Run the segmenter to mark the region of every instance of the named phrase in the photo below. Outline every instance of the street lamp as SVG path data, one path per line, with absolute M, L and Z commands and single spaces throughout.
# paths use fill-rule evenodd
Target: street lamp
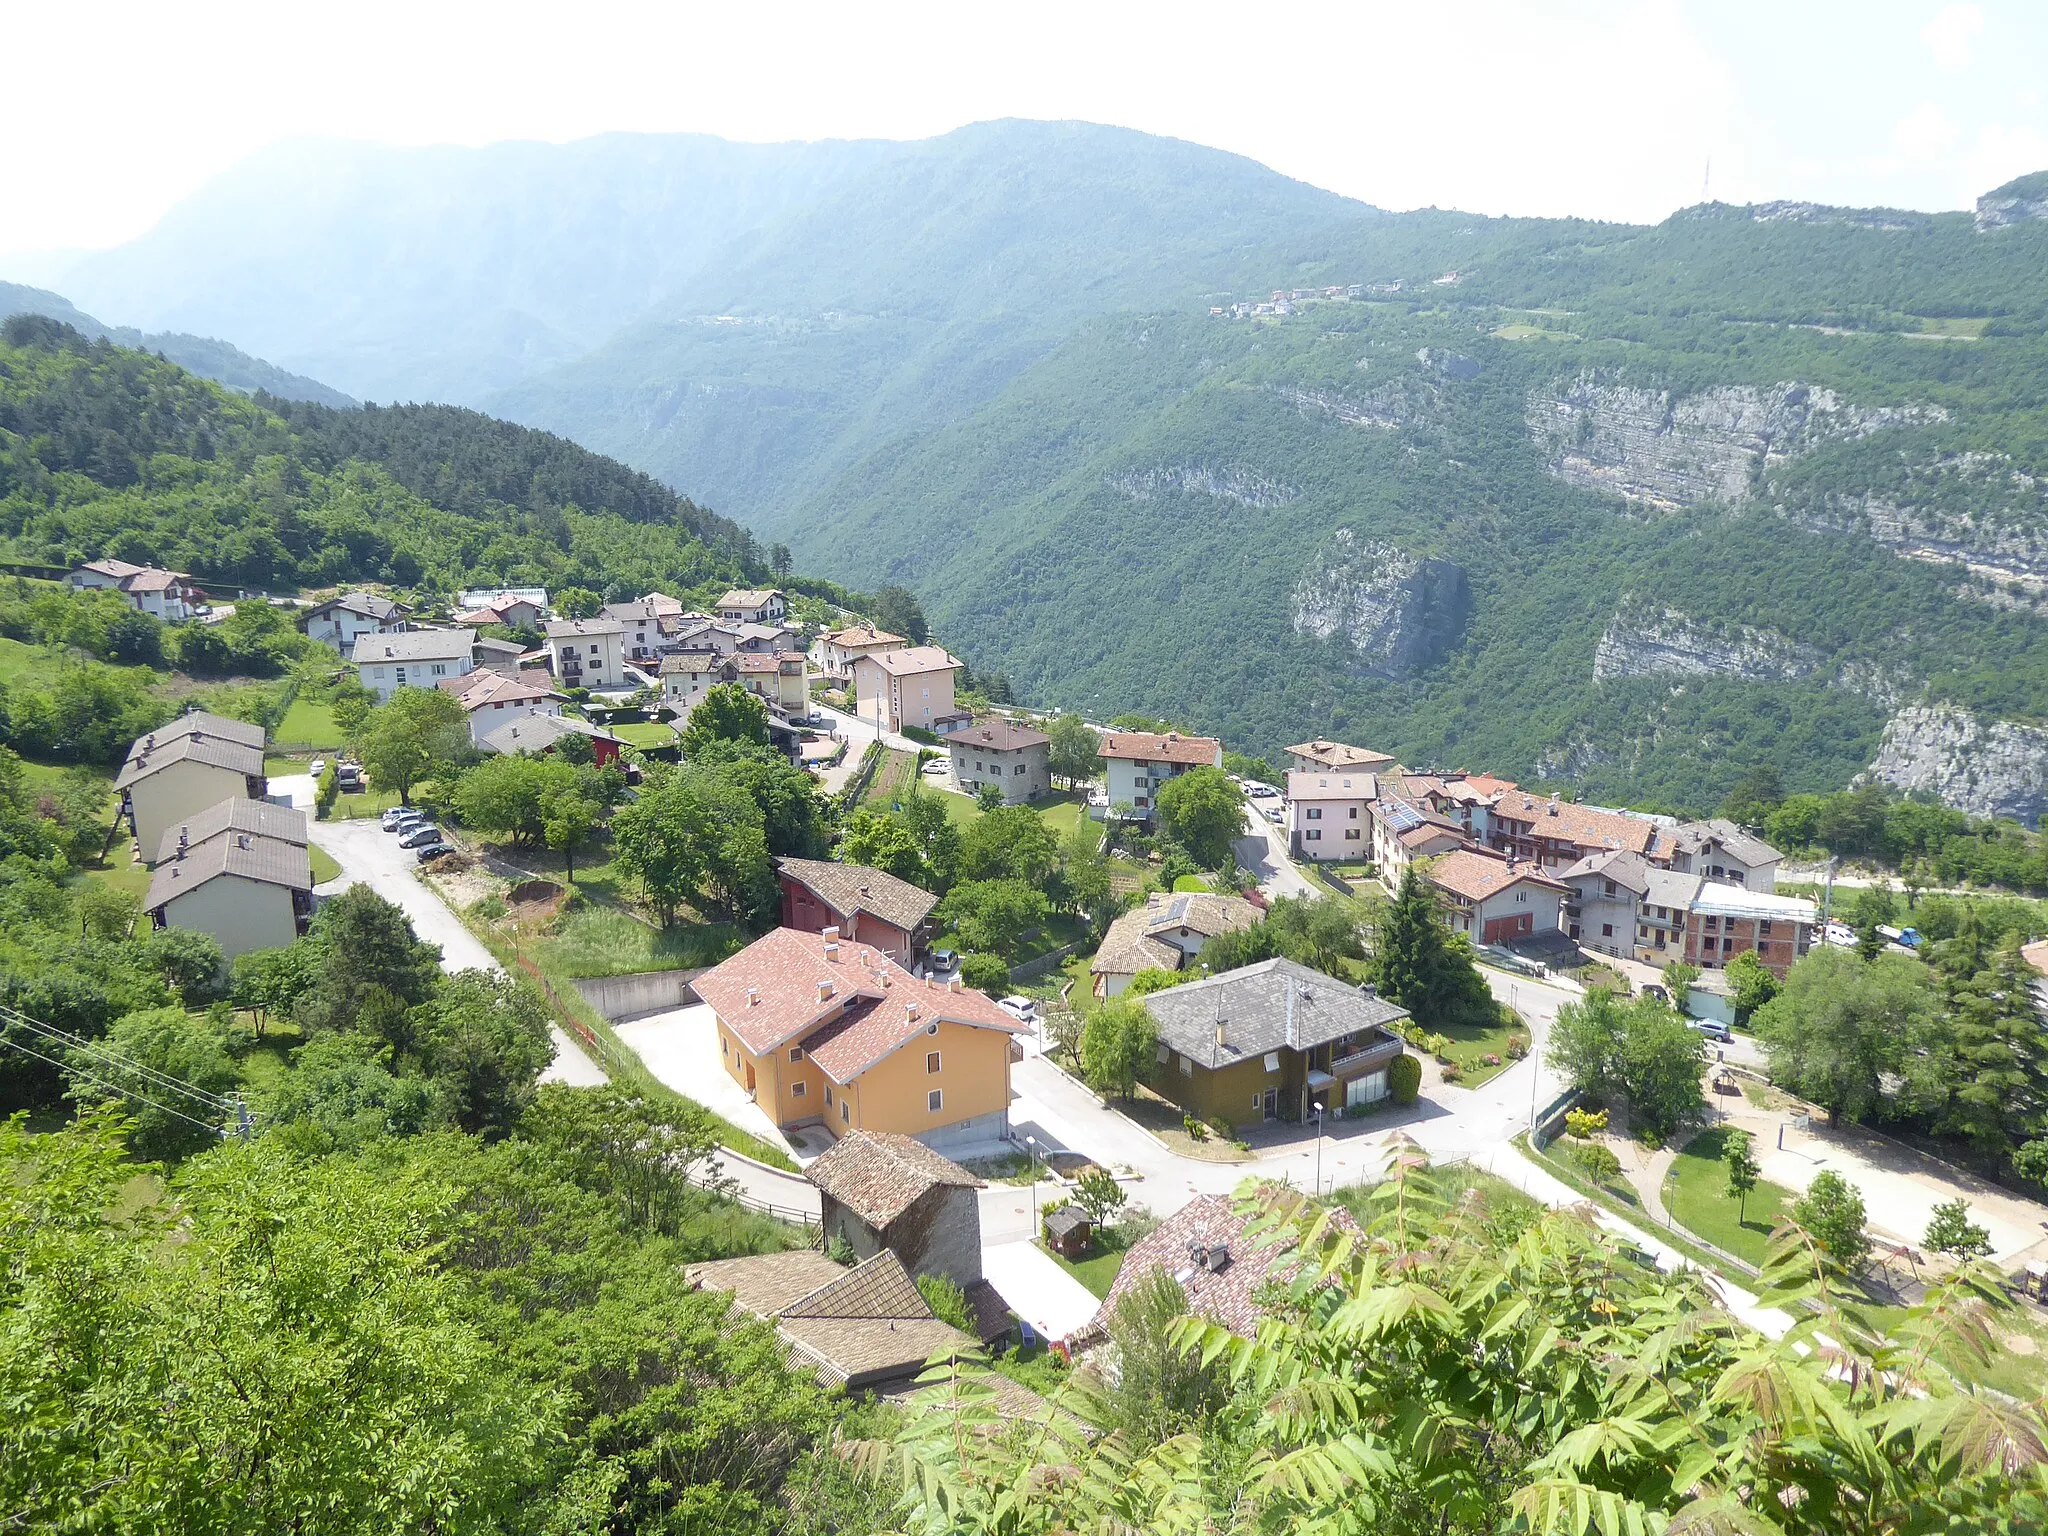
M 1036 1141 L 1035 1135 L 1027 1135 L 1026 1140 L 1031 1159 L 1032 1235 L 1035 1241 L 1039 1235 L 1037 1208 Z
M 1322 1130 L 1324 1103 L 1318 1099 L 1311 1104 L 1316 1130 L 1316 1154 L 1315 1195 L 1320 1198 L 1322 1144 L 1323 1134 Z

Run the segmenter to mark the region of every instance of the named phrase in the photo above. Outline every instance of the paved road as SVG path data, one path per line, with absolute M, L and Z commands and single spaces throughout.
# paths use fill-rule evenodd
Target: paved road
M 311 838 L 341 866 L 342 874 L 317 892 L 329 896 L 361 883 L 404 910 L 418 938 L 440 946 L 443 968 L 451 973 L 465 969 L 502 970 L 487 949 L 473 936 L 439 896 L 419 879 L 414 854 L 398 846 L 397 836 L 383 832 L 375 820 L 363 820 L 311 822 Z M 560 1026 L 550 1024 L 557 1053 L 541 1079 L 592 1087 L 607 1081 L 602 1070 Z M 296 805 L 300 791 L 311 801 L 311 780 L 306 776 L 271 781 L 272 793 L 292 793 Z
M 1288 856 L 1285 830 L 1266 821 L 1255 807 L 1274 802 L 1252 802 L 1247 811 L 1248 835 L 1233 840 L 1233 850 L 1239 865 L 1256 876 L 1260 890 L 1270 898 L 1320 895 L 1328 892 L 1302 875 Z

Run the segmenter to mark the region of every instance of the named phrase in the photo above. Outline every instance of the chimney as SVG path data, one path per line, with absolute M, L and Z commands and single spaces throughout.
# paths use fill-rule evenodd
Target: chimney
M 748 986 L 745 990 L 748 1008 L 758 1005 L 759 999 L 759 988 L 755 986 Z
M 1369 999 L 1376 999 L 1378 995 L 1375 984 L 1368 982 L 1360 982 L 1358 986 L 1358 990 L 1362 997 Z
M 918 1002 L 913 999 L 907 1003 L 906 1015 L 909 1020 L 914 1022 L 918 1019 L 920 1010 Z
M 1550 797 L 1548 808 L 1548 814 L 1553 817 L 1559 815 L 1559 796 L 1557 792 L 1553 791 Z
M 834 943 L 840 938 L 841 930 L 837 924 L 828 926 L 821 930 L 821 936 L 828 945 Z
M 838 964 L 839 946 L 835 938 L 826 942 L 823 947 L 824 958 L 830 963 Z
M 820 979 L 817 984 L 818 992 L 817 1000 L 821 1003 L 828 1001 L 834 994 L 834 982 L 829 979 Z
M 1218 1018 L 1215 1024 L 1215 1044 L 1220 1049 L 1225 1046 L 1226 1025 L 1222 1019 Z
M 947 981 L 947 992 L 957 994 L 964 990 L 961 978 L 956 975 Z
M 863 882 L 858 888 L 858 893 L 861 898 L 865 899 L 870 896 L 870 886 L 867 882 Z
M 180 830 L 176 856 L 181 860 L 184 856 L 189 846 L 188 828 L 182 826 Z

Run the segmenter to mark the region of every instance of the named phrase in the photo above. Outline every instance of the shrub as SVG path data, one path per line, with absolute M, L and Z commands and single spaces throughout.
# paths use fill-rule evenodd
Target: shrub
M 941 739 L 936 733 L 924 727 L 913 725 L 905 725 L 902 729 L 902 734 L 912 740 L 931 746 L 939 745 Z M 920 765 L 925 759 L 927 754 L 919 753 Z
M 1191 1114 L 1183 1114 L 1183 1131 L 1193 1140 L 1199 1143 L 1207 1140 L 1209 1135 L 1208 1126 Z
M 1099 1226 L 1111 1220 L 1127 1203 L 1126 1192 L 1110 1173 L 1099 1167 L 1091 1166 L 1083 1171 L 1076 1182 L 1073 1199 L 1094 1224 Z
M 1226 1141 L 1234 1141 L 1235 1137 L 1234 1124 L 1226 1118 L 1219 1116 L 1212 1116 L 1208 1122 L 1209 1127 L 1217 1137 Z
M 1483 1059 L 1485 1064 L 1490 1067 L 1497 1067 L 1502 1065 L 1502 1059 L 1500 1055 L 1496 1053 L 1487 1053 Z
M 961 957 L 961 976 L 964 984 L 982 991 L 994 993 L 1009 991 L 1011 983 L 1010 968 L 999 956 L 983 951 L 969 951 Z
M 494 921 L 505 916 L 508 909 L 503 899 L 494 895 L 480 898 L 471 904 L 468 910 L 471 915 L 482 921 Z
M 845 1266 L 851 1266 L 855 1261 L 855 1254 L 851 1244 L 842 1234 L 835 1234 L 828 1242 L 825 1249 L 826 1256 L 835 1263 Z
M 953 1279 L 943 1274 L 928 1273 L 918 1275 L 915 1280 L 916 1287 L 939 1320 L 964 1332 L 973 1332 L 963 1289 Z
M 1606 1129 L 1609 1123 L 1607 1110 L 1591 1111 L 1572 1109 L 1566 1112 L 1565 1119 L 1567 1134 L 1577 1139 L 1588 1140 Z
M 1464 1070 L 1454 1061 L 1443 1061 L 1440 1074 L 1442 1080 L 1446 1082 L 1455 1082 L 1461 1080 Z
M 330 817 L 340 794 L 340 786 L 336 764 L 330 762 L 323 770 L 316 791 L 316 818 L 323 819 Z
M 1603 1182 L 1619 1174 L 1621 1166 L 1618 1156 L 1609 1148 L 1598 1142 L 1569 1148 L 1569 1154 L 1595 1182 Z
M 1403 1054 L 1392 1061 L 1387 1069 L 1390 1094 L 1398 1105 L 1409 1105 L 1415 1103 L 1418 1097 L 1422 1078 L 1422 1069 L 1419 1061 L 1411 1055 Z
M 1529 1043 L 1523 1036 L 1515 1035 L 1508 1038 L 1505 1047 L 1505 1053 L 1509 1060 L 1522 1060 L 1529 1054 Z

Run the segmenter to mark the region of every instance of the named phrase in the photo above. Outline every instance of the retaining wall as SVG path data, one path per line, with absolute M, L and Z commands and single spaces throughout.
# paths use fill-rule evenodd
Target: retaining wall
M 682 1007 L 700 1001 L 689 984 L 704 971 L 699 968 L 638 973 L 610 977 L 576 978 L 573 984 L 586 1001 L 608 1021 L 618 1022 Z

